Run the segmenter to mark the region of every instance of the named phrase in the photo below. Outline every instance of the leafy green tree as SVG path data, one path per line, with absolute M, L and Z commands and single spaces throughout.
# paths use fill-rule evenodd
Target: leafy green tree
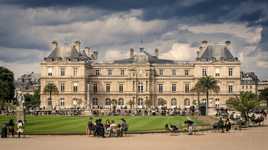
M 261 91 L 259 96 L 260 100 L 262 100 L 266 102 L 266 106 L 268 107 L 268 88 L 266 88 Z
M 191 92 L 196 92 L 197 94 L 197 104 L 199 108 L 200 105 L 200 94 L 204 92 L 204 90 L 200 83 L 201 82 L 197 82 L 193 88 L 192 87 Z
M 44 93 L 49 94 L 49 100 L 48 105 L 51 106 L 52 106 L 52 95 L 55 95 L 59 93 L 58 89 L 56 85 L 52 83 L 48 83 L 44 88 Z
M 25 105 L 28 110 L 30 107 L 39 107 L 40 105 L 40 89 L 36 89 L 38 90 L 35 90 L 33 95 L 27 94 L 24 95 L 25 101 Z
M 260 107 L 261 103 L 261 101 L 257 100 L 257 96 L 251 92 L 241 92 L 239 97 L 231 98 L 230 99 L 226 101 L 226 105 L 230 108 L 238 111 L 242 114 L 241 115 L 245 120 L 247 122 L 249 121 L 249 117 L 248 115 L 250 111 Z
M 213 92 L 218 93 L 220 89 L 220 88 L 217 84 L 217 80 L 214 78 L 210 76 L 208 76 L 200 78 L 197 84 L 201 91 L 202 90 L 206 95 L 206 115 L 208 114 L 208 110 L 209 96 L 210 92 Z
M 13 72 L 6 68 L 0 66 L 0 101 L 1 109 L 3 109 L 3 108 L 5 104 L 5 103 L 9 102 L 10 103 L 14 97 L 15 90 L 14 81 L 14 76 Z

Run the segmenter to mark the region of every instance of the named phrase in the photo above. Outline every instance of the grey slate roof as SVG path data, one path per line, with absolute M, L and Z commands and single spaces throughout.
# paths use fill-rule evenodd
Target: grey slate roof
M 73 46 L 70 47 L 58 47 L 53 50 L 46 59 L 58 59 L 56 58 L 65 59 L 67 58 L 72 60 L 74 59 L 83 60 L 87 61 L 92 59 L 88 56 L 87 55 L 85 51 L 84 50 L 80 52 Z
M 225 45 L 221 45 L 217 44 L 218 45 L 208 45 L 206 49 L 205 49 L 201 55 L 200 59 L 204 59 L 206 60 L 215 58 L 217 60 L 222 60 L 220 59 L 229 60 L 233 60 L 234 58 L 230 51 Z
M 112 63 L 119 64 L 130 64 L 135 63 L 140 64 L 144 63 L 157 64 L 171 64 L 176 63 L 172 60 L 163 59 L 159 59 L 158 57 L 150 55 L 149 53 L 142 49 L 140 49 L 140 53 L 139 51 L 133 58 L 122 59 L 120 60 L 116 60 Z

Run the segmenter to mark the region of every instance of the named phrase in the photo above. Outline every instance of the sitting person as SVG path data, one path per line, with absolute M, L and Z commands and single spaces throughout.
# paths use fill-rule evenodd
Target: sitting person
M 228 117 L 225 122 L 226 133 L 227 131 L 228 133 L 229 129 L 230 131 L 232 126 L 230 121 Z
M 179 131 L 179 128 L 176 126 L 171 124 L 171 125 L 166 124 L 165 126 L 166 130 L 168 130 L 170 132 L 175 133 Z
M 8 134 L 9 132 L 12 136 L 13 138 L 15 135 L 15 124 L 13 120 L 14 119 L 10 119 L 8 125 Z
M 95 126 L 92 120 L 94 118 L 90 118 L 89 122 L 88 120 L 87 131 L 87 135 L 89 135 L 93 134 L 93 133 Z

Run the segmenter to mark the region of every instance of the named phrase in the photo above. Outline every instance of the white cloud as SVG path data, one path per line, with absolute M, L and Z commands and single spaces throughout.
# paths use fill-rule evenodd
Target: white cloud
M 195 58 L 196 54 L 195 52 L 196 48 L 191 47 L 190 44 L 182 43 L 175 43 L 171 46 L 173 47 L 168 51 L 164 53 L 161 54 L 160 57 L 168 59 L 178 60 L 185 61 L 193 60 Z

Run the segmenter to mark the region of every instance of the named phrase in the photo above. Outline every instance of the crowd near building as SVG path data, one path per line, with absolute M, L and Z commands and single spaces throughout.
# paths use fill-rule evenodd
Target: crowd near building
M 196 59 L 191 61 L 185 61 L 162 59 L 159 57 L 160 49 L 155 49 L 153 54 L 148 53 L 147 49 L 141 48 L 137 50 L 130 48 L 129 53 L 129 57 L 111 62 L 107 63 L 102 63 L 98 61 L 98 53 L 89 47 L 81 48 L 79 40 L 69 46 L 61 45 L 57 42 L 53 40 L 52 45 L 52 51 L 41 63 L 41 76 L 40 80 L 41 90 L 41 108 L 44 110 L 57 110 L 74 108 L 78 108 L 83 110 L 102 109 L 110 109 L 114 107 L 117 109 L 128 109 L 133 107 L 138 109 L 145 108 L 150 106 L 156 108 L 162 107 L 171 108 L 186 108 L 197 105 L 197 93 L 192 91 L 192 89 L 201 77 L 210 76 L 214 77 L 218 82 L 220 89 L 219 93 L 211 93 L 209 100 L 209 108 L 215 108 L 226 107 L 225 102 L 231 97 L 239 95 L 241 88 L 241 78 L 247 78 L 241 75 L 240 68 L 241 64 L 238 58 L 233 56 L 230 50 L 231 41 L 227 41 L 224 43 L 208 43 L 208 41 L 201 41 L 199 49 L 196 50 Z M 45 91 L 45 87 L 50 83 L 54 84 L 58 90 L 58 94 L 52 94 Z M 201 93 L 200 98 L 201 102 L 206 102 L 205 95 Z

